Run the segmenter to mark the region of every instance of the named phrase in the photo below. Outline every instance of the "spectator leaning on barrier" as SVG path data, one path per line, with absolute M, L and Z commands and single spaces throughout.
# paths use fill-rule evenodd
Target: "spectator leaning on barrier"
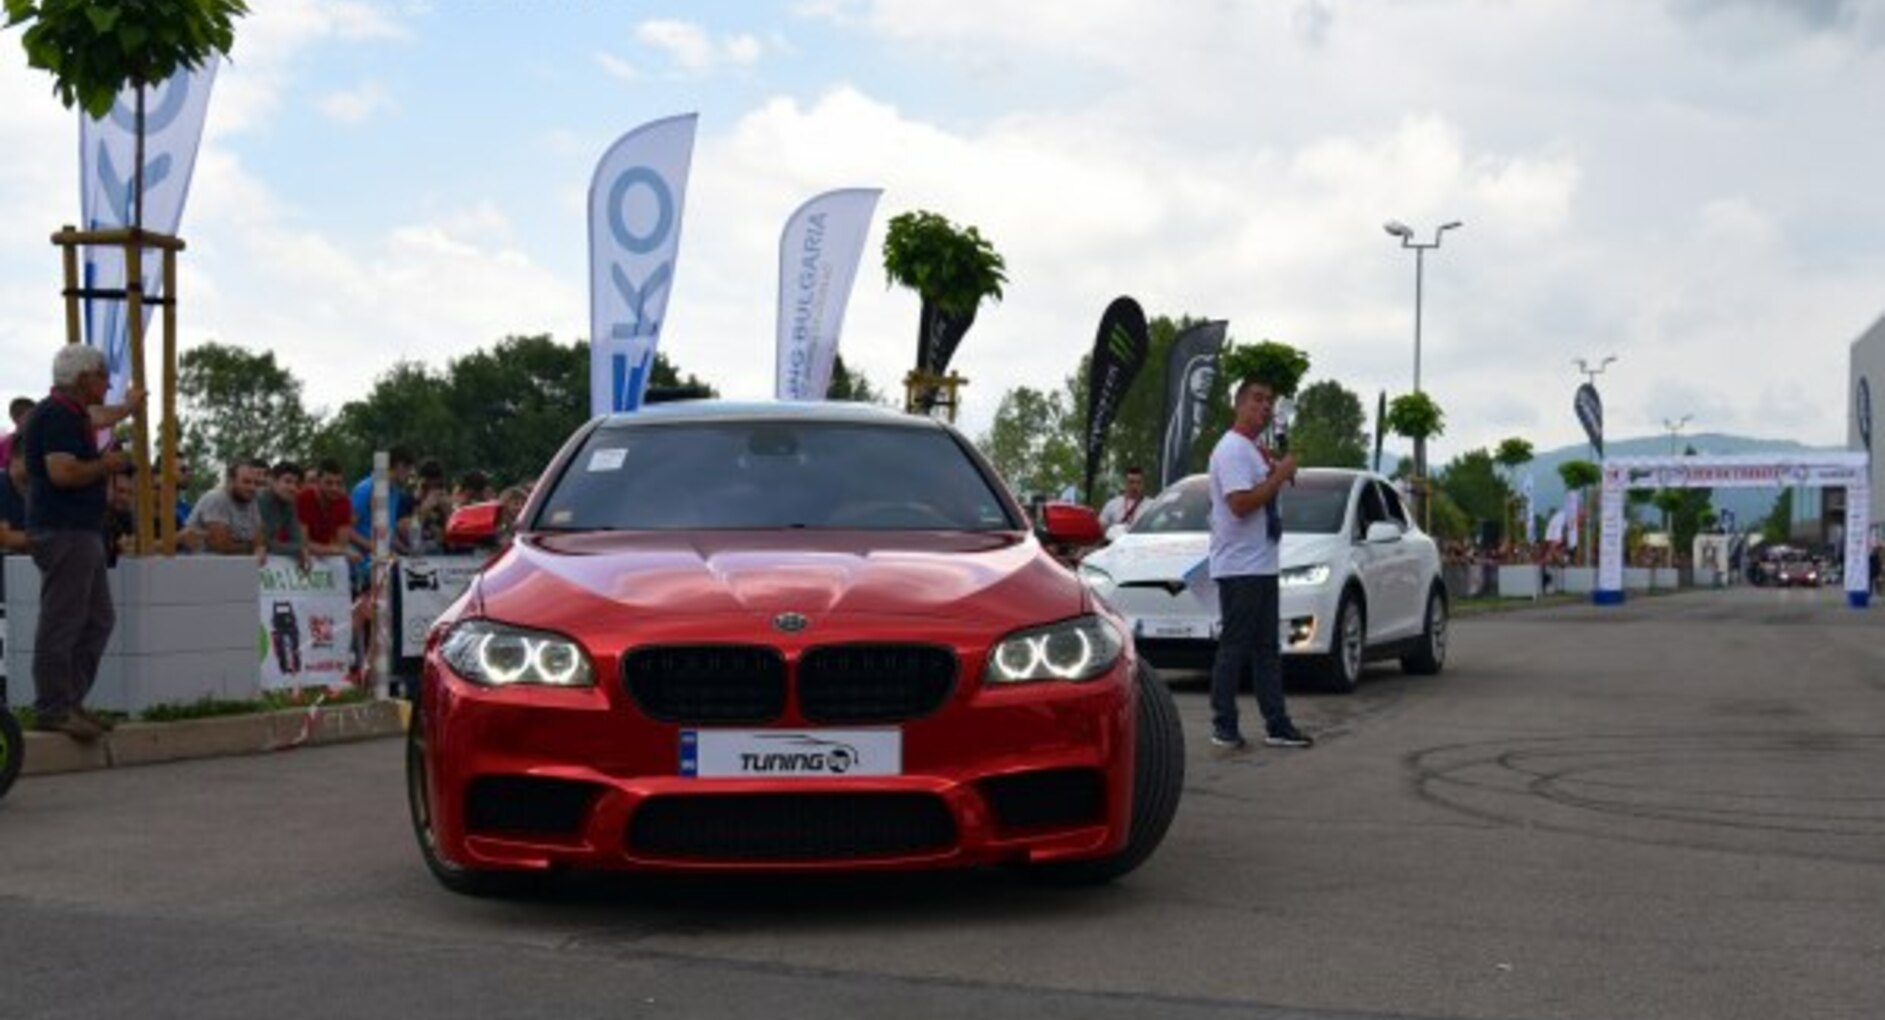
M 396 536 L 399 522 L 411 516 L 414 503 L 403 488 L 414 470 L 415 458 L 409 449 L 395 446 L 389 453 L 388 484 L 388 507 Z M 358 535 L 367 551 L 372 551 L 372 500 L 373 478 L 371 472 L 355 484 L 351 492 L 354 531 Z
M 253 555 L 261 528 L 259 512 L 255 502 L 255 494 L 267 471 L 266 466 L 257 459 L 229 464 L 226 471 L 224 484 L 204 494 L 193 509 L 188 525 L 190 531 L 201 534 L 204 551 L 222 555 Z
M 463 475 L 451 495 L 451 507 L 455 510 L 464 506 L 492 501 L 496 498 L 493 487 L 487 475 L 480 471 L 474 470 Z
M 108 479 L 126 468 L 130 460 L 118 450 L 99 452 L 95 432 L 137 412 L 144 394 L 133 386 L 125 406 L 103 407 L 109 379 L 105 358 L 97 348 L 67 344 L 53 358 L 53 391 L 26 419 L 9 475 L 27 480 L 27 523 L 32 555 L 41 575 L 40 608 L 33 661 L 37 728 L 91 741 L 112 727 L 86 713 L 82 703 L 92 689 L 115 619 L 109 584 L 104 529 Z
M 255 499 L 260 525 L 255 544 L 258 562 L 264 562 L 269 555 L 293 557 L 304 572 L 311 566 L 311 553 L 305 531 L 298 516 L 297 505 L 302 473 L 298 464 L 285 460 L 277 463 L 270 469 L 268 484 Z
M 311 551 L 316 555 L 343 555 L 354 561 L 358 561 L 367 543 L 354 532 L 352 506 L 339 462 L 330 457 L 318 462 L 315 469 L 306 476 L 296 499 L 297 514 L 306 533 Z

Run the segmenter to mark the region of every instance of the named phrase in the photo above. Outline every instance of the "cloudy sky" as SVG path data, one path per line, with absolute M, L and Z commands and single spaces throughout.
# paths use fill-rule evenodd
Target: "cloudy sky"
M 311 406 L 337 408 L 402 356 L 435 363 L 513 333 L 586 334 L 585 192 L 597 157 L 625 129 L 673 113 L 699 111 L 700 127 L 663 350 L 734 397 L 770 395 L 779 228 L 801 200 L 835 186 L 885 188 L 841 350 L 879 386 L 895 388 L 913 355 L 917 299 L 885 285 L 876 254 L 888 216 L 920 207 L 978 227 L 1009 260 L 1008 298 L 985 309 L 956 359 L 970 381 L 963 425 L 980 433 L 1009 386 L 1057 386 L 1089 347 L 1103 306 L 1128 293 L 1154 314 L 1226 317 L 1237 340 L 1283 339 L 1312 353 L 1314 378 L 1334 378 L 1367 397 L 1412 385 L 1414 261 L 1381 227 L 1398 218 L 1426 236 L 1442 221 L 1464 221 L 1427 260 L 1423 383 L 1449 413 L 1439 458 L 1516 433 L 1546 447 L 1582 440 L 1570 407 L 1577 358 L 1619 357 L 1601 379 L 1612 436 L 1660 434 L 1664 419 L 1694 415 L 1688 428 L 1843 444 L 1848 346 L 1885 308 L 1885 0 L 1028 0 L 821 0 L 695 3 L 313 2 L 256 0 L 219 79 L 185 220 L 182 338 L 272 349 L 305 382 Z M 52 228 L 77 219 L 76 117 L 50 96 L 50 78 L 26 68 L 16 29 L 0 38 L 0 393 L 39 393 L 62 326 Z

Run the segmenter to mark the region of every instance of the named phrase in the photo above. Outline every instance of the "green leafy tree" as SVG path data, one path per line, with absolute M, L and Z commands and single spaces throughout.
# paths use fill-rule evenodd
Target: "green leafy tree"
M 1793 489 L 1783 489 L 1776 498 L 1775 503 L 1763 521 L 1761 528 L 1764 541 L 1771 543 L 1785 543 L 1790 539 L 1793 511 Z
M 416 360 L 400 360 L 381 374 L 363 399 L 345 403 L 312 443 L 315 456 L 339 458 L 349 478 L 358 478 L 370 470 L 374 452 L 402 446 L 418 456 L 438 458 L 448 469 L 464 466 L 470 449 L 463 423 L 453 407 L 447 377 Z
M 1519 437 L 1510 437 L 1500 442 L 1493 455 L 1495 462 L 1503 469 L 1508 486 L 1513 491 L 1512 514 L 1523 514 L 1520 482 L 1518 476 L 1519 469 L 1534 458 L 1534 450 L 1532 442 Z M 1508 533 L 1517 536 L 1522 534 L 1523 528 L 1515 526 Z
M 1436 487 L 1473 522 L 1496 522 L 1502 539 L 1509 522 L 1505 514 L 1512 494 L 1510 488 L 1501 476 L 1491 453 L 1484 449 L 1475 449 L 1454 458 L 1440 473 Z
M 841 356 L 835 356 L 830 382 L 827 392 L 827 400 L 879 404 L 887 403 L 885 394 L 874 387 L 863 373 L 851 371 Z
M 1419 442 L 1442 435 L 1445 422 L 1443 410 L 1425 392 L 1400 395 L 1390 400 L 1386 425 L 1391 433 Z M 1422 467 L 1418 463 L 1414 466 L 1418 472 Z
M 181 455 L 192 467 L 199 481 L 217 480 L 228 463 L 255 456 L 271 461 L 304 456 L 320 422 L 303 406 L 301 382 L 268 351 L 258 354 L 231 344 L 207 343 L 184 352 L 179 359 L 178 393 L 180 397 Z
M 1269 385 L 1278 397 L 1294 397 L 1303 378 L 1310 368 L 1309 354 L 1290 345 L 1266 339 L 1252 345 L 1228 344 L 1222 359 L 1223 376 L 1234 390 L 1245 378 L 1255 378 Z
M 960 229 L 938 214 L 919 210 L 898 215 L 889 221 L 883 251 L 888 282 L 915 290 L 921 298 L 916 366 L 920 370 L 942 372 L 952 350 L 935 350 L 930 337 L 937 332 L 953 334 L 957 340 L 969 328 L 983 300 L 1001 299 L 1006 281 L 1004 259 L 973 225 Z
M 48 71 L 55 80 L 54 90 L 67 109 L 76 105 L 94 119 L 108 115 L 120 92 L 128 86 L 137 88 L 134 107 L 133 227 L 142 228 L 145 157 L 146 87 L 165 81 L 182 68 L 197 69 L 215 53 L 227 55 L 234 43 L 234 20 L 249 11 L 241 0 L 5 0 L 6 28 L 24 25 L 21 41 L 31 67 Z
M 1365 418 L 1360 398 L 1335 380 L 1322 380 L 1303 389 L 1296 400 L 1295 418 L 1289 433 L 1291 451 L 1304 467 L 1364 468 L 1367 464 L 1368 439 L 1364 430 Z
M 980 448 L 1017 496 L 1024 499 L 1033 494 L 1054 495 L 1081 480 L 1084 454 L 1073 415 L 1060 393 L 1048 393 L 1020 386 L 1005 393 L 989 431 L 977 441 Z

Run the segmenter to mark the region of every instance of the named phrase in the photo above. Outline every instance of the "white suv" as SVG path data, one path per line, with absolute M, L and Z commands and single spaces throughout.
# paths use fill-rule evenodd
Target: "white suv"
M 1436 543 L 1416 526 L 1391 482 L 1371 472 L 1340 469 L 1303 469 L 1279 499 L 1284 527 L 1280 561 L 1280 640 L 1287 661 L 1309 663 L 1322 686 L 1342 692 L 1354 690 L 1366 660 L 1398 657 L 1408 673 L 1431 674 L 1442 670 L 1446 652 L 1448 602 Z M 1208 575 L 1209 478 L 1201 473 L 1176 482 L 1146 505 L 1131 528 L 1080 563 L 1081 578 L 1130 620 L 1140 654 L 1161 668 L 1209 668 L 1216 649 L 1219 615 L 1216 590 Z

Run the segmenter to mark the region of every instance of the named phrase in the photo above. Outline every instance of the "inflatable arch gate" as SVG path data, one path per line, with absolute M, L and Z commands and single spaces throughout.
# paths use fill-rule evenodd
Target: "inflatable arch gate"
M 1673 456 L 1610 458 L 1603 461 L 1600 511 L 1602 524 L 1597 585 L 1592 600 L 1598 604 L 1620 604 L 1624 601 L 1622 552 L 1625 493 L 1632 488 L 1776 488 L 1798 486 L 1846 489 L 1846 517 L 1844 527 L 1844 582 L 1849 604 L 1855 608 L 1866 608 L 1869 598 L 1867 560 L 1869 489 L 1869 457 L 1864 452 L 1836 452 L 1797 456 Z

